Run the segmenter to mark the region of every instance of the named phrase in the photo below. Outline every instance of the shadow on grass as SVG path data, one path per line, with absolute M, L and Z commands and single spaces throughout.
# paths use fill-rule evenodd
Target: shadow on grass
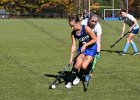
M 123 51 L 111 50 L 100 50 L 103 52 L 115 53 L 119 54 Z
M 60 77 L 59 79 L 58 77 L 57 83 L 56 81 L 55 85 L 60 85 L 58 84 L 65 83 L 65 85 L 68 81 L 70 77 L 70 71 L 65 71 Z M 59 78 L 59 74 L 60 75 L 62 71 L 60 71 L 59 70 L 58 75 L 46 74 L 44 76 L 50 77 L 54 78 L 54 81 L 52 83 L 57 79 L 58 76 Z
M 122 53 L 123 51 L 111 50 L 100 50 L 103 52 L 115 53 L 120 55 L 121 51 Z M 132 53 L 128 53 L 128 52 L 125 54 L 131 54 L 132 56 Z
M 66 84 L 68 81 L 70 77 L 70 73 L 72 73 L 70 71 L 66 71 L 62 74 L 60 78 L 58 78 L 58 79 L 56 78 L 60 75 L 62 71 L 58 72 L 59 75 L 45 74 L 44 76 L 55 78 L 54 81 L 50 83 L 49 88 L 50 89 L 52 89 L 52 87 L 51 87 L 53 84 L 58 85 L 62 83 Z M 86 92 L 88 88 L 89 82 L 85 82 L 84 79 L 86 78 L 81 78 L 82 84 L 83 82 L 84 92 Z M 55 83 L 54 84 L 55 81 L 57 82 Z M 57 79 L 57 81 L 55 80 Z

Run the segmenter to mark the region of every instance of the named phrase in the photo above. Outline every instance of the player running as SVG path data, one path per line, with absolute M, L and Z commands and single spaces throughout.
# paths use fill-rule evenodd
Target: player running
M 134 18 L 135 17 L 130 14 L 126 13 L 126 10 L 121 10 L 120 13 L 121 19 L 122 17 L 123 25 L 121 37 L 125 34 L 124 33 L 126 26 L 125 27 L 126 23 L 129 27 L 130 26 L 129 32 L 130 32 L 128 35 L 126 44 L 125 45 L 122 53 L 121 54 L 121 55 L 125 55 L 128 48 L 129 48 L 129 47 L 131 43 L 133 50 L 134 48 L 134 52 L 133 55 L 139 55 L 139 52 L 137 47 L 136 46 L 134 41 L 133 40 L 134 37 L 137 33 L 138 35 L 139 30 L 139 26 L 137 20 Z
M 82 23 L 81 21 L 82 25 L 88 25 L 96 35 L 97 37 L 97 56 L 96 56 L 99 60 L 101 53 L 101 40 L 102 30 L 101 26 L 99 22 L 99 18 L 97 14 L 93 13 L 94 14 L 91 14 L 89 18 L 84 18 L 86 19 L 82 20 Z M 81 75 L 79 75 L 83 73 L 79 73 L 78 77 L 77 75 L 73 82 L 74 85 L 78 85 L 80 81 Z M 90 72 L 89 75 L 86 75 L 86 81 L 89 81 L 90 77 Z M 90 69 L 92 65 L 93 64 L 89 64 L 89 71 Z
M 76 49 L 76 39 L 79 40 L 79 46 L 77 52 L 82 52 L 78 57 L 75 63 L 73 68 L 72 68 L 69 82 L 66 84 L 66 88 L 71 88 L 73 80 L 78 72 L 78 70 L 82 68 L 84 73 L 82 73 L 86 75 L 87 67 L 89 64 L 93 59 L 97 52 L 97 43 L 96 45 L 97 39 L 95 33 L 93 33 L 90 27 L 83 25 L 81 25 L 79 18 L 75 17 L 70 17 L 69 20 L 69 24 L 71 27 L 73 31 L 72 30 L 71 37 L 72 41 L 71 50 L 70 60 L 69 63 L 71 63 L 74 55 L 74 53 Z

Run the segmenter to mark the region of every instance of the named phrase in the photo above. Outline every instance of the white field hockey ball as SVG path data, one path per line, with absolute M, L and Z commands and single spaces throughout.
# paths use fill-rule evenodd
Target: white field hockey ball
M 54 84 L 51 86 L 53 90 L 54 88 L 55 90 L 56 86 Z

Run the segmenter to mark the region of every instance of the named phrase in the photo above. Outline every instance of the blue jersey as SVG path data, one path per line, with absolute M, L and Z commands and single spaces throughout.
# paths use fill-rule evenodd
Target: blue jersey
M 79 47 L 82 47 L 84 45 L 82 44 L 88 43 L 91 39 L 91 38 L 85 31 L 85 25 L 82 25 L 82 29 L 80 35 L 78 35 L 76 31 L 73 31 L 72 35 L 73 34 L 75 38 L 79 40 Z M 90 45 L 89 47 L 93 45 L 95 44 Z
M 82 47 L 85 43 L 88 43 L 91 39 L 91 38 L 85 31 L 85 27 L 86 26 L 82 25 L 82 29 L 80 35 L 78 35 L 76 31 L 73 31 L 72 34 L 73 34 L 75 38 L 79 40 L 79 45 L 78 52 L 80 52 Z M 88 55 L 94 57 L 95 54 L 96 56 L 97 50 L 97 44 L 95 43 L 87 47 L 85 51 L 84 52 L 85 55 Z

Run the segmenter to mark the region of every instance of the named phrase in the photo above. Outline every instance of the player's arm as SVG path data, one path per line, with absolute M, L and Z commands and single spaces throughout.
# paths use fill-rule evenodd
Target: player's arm
M 72 32 L 71 37 L 72 42 L 71 45 L 71 50 L 70 59 L 69 63 L 71 63 L 73 59 L 75 51 L 76 51 L 76 40 Z
M 101 34 L 98 34 L 97 32 L 97 56 L 95 56 L 99 59 L 101 55 Z
M 85 25 L 85 30 L 87 34 L 91 37 L 91 40 L 89 42 L 82 46 L 85 46 L 81 48 L 83 48 L 86 47 L 84 48 L 88 47 L 88 46 L 93 44 L 97 42 L 97 38 L 95 34 L 91 29 L 90 27 L 86 26 Z
M 122 30 L 121 37 L 123 37 L 125 30 L 126 26 L 124 22 L 123 21 L 123 26 Z
M 98 27 L 97 32 L 97 52 L 99 52 L 100 54 L 101 50 L 101 41 L 102 29 L 101 27 L 102 26 Z
M 97 35 L 97 46 L 98 44 L 97 48 L 97 52 L 100 52 L 101 45 L 100 40 L 101 42 L 101 35 Z

